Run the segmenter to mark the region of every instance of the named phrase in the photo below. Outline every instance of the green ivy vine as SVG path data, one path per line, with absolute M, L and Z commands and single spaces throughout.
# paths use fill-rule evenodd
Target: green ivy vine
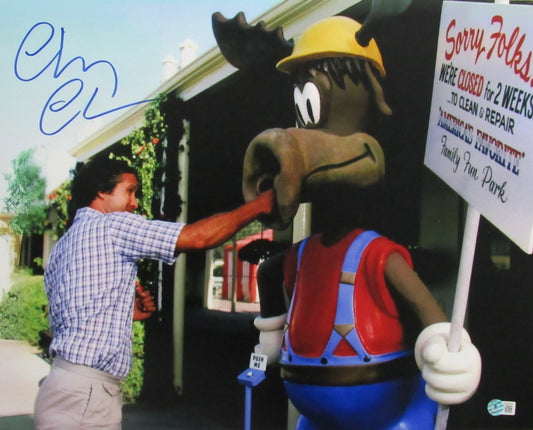
M 58 240 L 65 232 L 68 227 L 69 223 L 68 205 L 72 197 L 71 194 L 71 180 L 67 179 L 58 187 L 48 195 L 49 207 L 55 208 L 57 219 L 53 226 L 53 236 L 55 240 Z
M 136 169 L 141 185 L 142 193 L 139 199 L 139 212 L 150 219 L 153 218 L 152 209 L 152 202 L 159 190 L 155 186 L 154 180 L 157 169 L 160 167 L 156 156 L 156 146 L 161 144 L 167 132 L 167 127 L 161 106 L 166 100 L 166 95 L 160 95 L 146 108 L 144 123 L 142 127 L 137 129 L 121 140 L 120 144 L 128 149 L 129 154 L 121 155 L 111 153 L 109 158 L 123 159 Z

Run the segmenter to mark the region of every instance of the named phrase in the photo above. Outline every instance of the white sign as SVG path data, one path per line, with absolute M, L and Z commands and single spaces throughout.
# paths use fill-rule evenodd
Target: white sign
M 268 359 L 267 355 L 252 353 L 250 359 L 249 368 L 262 371 L 266 371 L 267 365 L 267 359 Z
M 533 253 L 533 25 L 533 7 L 526 5 L 506 5 L 445 1 L 442 8 L 430 118 L 425 157 L 425 164 L 476 209 L 526 252 Z

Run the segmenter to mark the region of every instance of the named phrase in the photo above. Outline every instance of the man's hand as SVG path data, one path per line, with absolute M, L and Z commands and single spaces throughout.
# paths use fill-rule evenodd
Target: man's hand
M 141 285 L 137 284 L 136 287 L 135 297 L 134 301 L 133 318 L 134 321 L 143 320 L 149 318 L 156 310 L 155 302 L 149 291 L 144 289 Z

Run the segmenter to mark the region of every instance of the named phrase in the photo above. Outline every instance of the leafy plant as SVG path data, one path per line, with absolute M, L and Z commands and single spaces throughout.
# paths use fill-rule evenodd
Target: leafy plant
M 122 383 L 122 397 L 124 403 L 134 403 L 140 395 L 143 386 L 144 374 L 144 344 L 145 332 L 144 323 L 141 321 L 133 321 L 133 341 L 132 350 L 133 356 L 132 369 Z
M 69 218 L 68 205 L 71 198 L 71 180 L 67 179 L 47 196 L 49 202 L 49 206 L 55 208 L 57 217 L 57 221 L 54 226 L 54 239 L 57 240 L 64 234 L 69 224 Z
M 115 158 L 127 161 L 137 171 L 141 185 L 142 193 L 139 200 L 139 212 L 149 218 L 153 218 L 152 209 L 152 202 L 159 190 L 155 181 L 156 171 L 160 166 L 156 154 L 156 148 L 162 141 L 167 131 L 167 127 L 161 106 L 166 100 L 166 95 L 161 95 L 146 108 L 144 122 L 142 127 L 133 131 L 120 142 L 125 150 L 125 154 L 110 154 L 110 158 Z
M 4 199 L 5 210 L 14 215 L 10 222 L 12 229 L 19 234 L 42 234 L 47 226 L 47 220 L 46 205 L 44 200 L 45 188 L 45 180 L 41 175 L 41 171 L 40 167 L 36 165 L 33 159 L 35 148 L 21 152 L 12 162 L 12 167 L 13 173 L 4 175 L 7 182 L 7 195 Z
M 9 291 L 3 294 L 2 300 L 0 302 L 0 338 L 5 339 L 26 341 L 32 345 L 38 345 L 40 337 L 40 332 L 49 328 L 48 319 L 46 314 L 47 300 L 44 288 L 44 283 L 43 276 L 32 276 L 27 274 L 23 275 L 19 274 L 15 282 Z

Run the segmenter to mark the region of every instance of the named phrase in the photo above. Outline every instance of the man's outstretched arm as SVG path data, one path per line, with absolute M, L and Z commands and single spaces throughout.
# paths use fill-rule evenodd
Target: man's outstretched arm
M 184 226 L 178 238 L 176 245 L 176 251 L 177 253 L 216 247 L 229 239 L 238 231 L 260 216 L 269 214 L 272 212 L 275 202 L 274 190 L 270 190 L 261 194 L 255 199 L 231 211 L 217 214 L 190 224 Z

